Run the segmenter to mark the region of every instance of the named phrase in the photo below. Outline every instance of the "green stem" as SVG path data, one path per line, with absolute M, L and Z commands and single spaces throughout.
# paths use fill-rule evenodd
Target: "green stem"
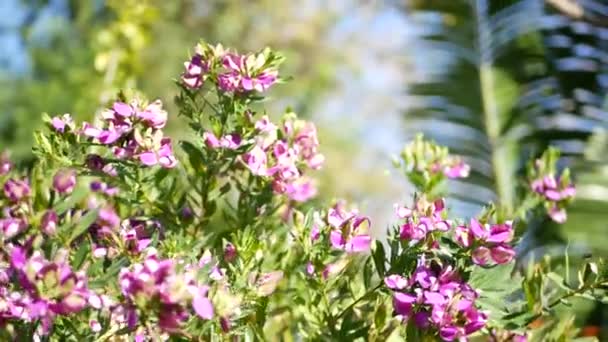
M 383 283 L 379 283 L 378 285 L 371 289 L 363 295 L 357 299 L 342 311 L 339 315 L 335 317 L 336 320 L 342 317 L 358 303 L 371 295 L 383 286 Z
M 512 168 L 508 164 L 509 156 L 508 158 L 509 147 L 504 140 L 501 140 L 501 128 L 499 108 L 496 99 L 494 73 L 492 63 L 493 58 L 489 49 L 491 37 L 491 32 L 488 21 L 488 7 L 487 0 L 479 0 L 475 1 L 478 33 L 478 41 L 480 61 L 479 64 L 479 76 L 482 105 L 482 109 L 486 132 L 489 141 L 491 152 L 491 159 L 497 193 L 499 202 L 510 214 L 513 210 L 514 190 L 512 182 Z

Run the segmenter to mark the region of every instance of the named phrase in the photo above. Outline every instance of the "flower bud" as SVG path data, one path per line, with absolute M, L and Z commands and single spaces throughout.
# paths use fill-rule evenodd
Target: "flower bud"
M 53 186 L 54 190 L 61 194 L 68 194 L 72 192 L 76 184 L 76 171 L 69 169 L 65 169 L 57 172 L 53 179 Z
M 47 210 L 49 211 L 46 211 L 42 218 L 41 227 L 43 232 L 48 235 L 54 235 L 56 231 L 58 222 L 58 217 L 55 211 L 51 210 Z
M 3 175 L 9 173 L 12 168 L 12 164 L 10 160 L 9 159 L 8 152 L 4 151 L 1 155 L 0 153 L 0 175 Z
M 25 181 L 21 180 L 9 179 L 4 185 L 4 193 L 7 198 L 12 202 L 18 202 L 23 199 L 30 196 L 31 190 L 29 184 Z
M 233 261 L 236 257 L 237 255 L 237 251 L 235 246 L 231 243 L 227 243 L 224 249 L 224 260 L 229 263 Z

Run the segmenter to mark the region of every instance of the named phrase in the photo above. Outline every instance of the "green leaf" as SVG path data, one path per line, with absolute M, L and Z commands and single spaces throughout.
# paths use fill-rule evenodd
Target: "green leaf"
M 61 202 L 57 203 L 53 208 L 57 215 L 61 215 L 70 209 L 76 207 L 76 205 L 85 199 L 89 195 L 90 191 L 87 187 L 77 187 L 71 195 L 71 196 Z
M 70 243 L 83 233 L 94 223 L 98 216 L 98 211 L 99 210 L 95 209 L 90 211 L 82 217 L 80 219 L 73 228 L 69 239 L 67 243 Z
M 382 243 L 378 240 L 374 240 L 372 247 L 372 255 L 374 262 L 375 267 L 380 278 L 383 279 L 385 275 L 386 271 L 386 267 L 385 263 L 386 261 L 386 257 L 384 247 Z
M 84 262 L 87 256 L 90 251 L 90 244 L 86 242 L 81 244 L 77 251 L 72 260 L 72 267 L 75 269 L 80 269 L 80 268 Z

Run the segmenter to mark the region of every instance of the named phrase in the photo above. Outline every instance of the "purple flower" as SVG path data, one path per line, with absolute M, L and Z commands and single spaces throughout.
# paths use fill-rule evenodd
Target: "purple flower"
M 27 227 L 26 222 L 20 219 L 16 218 L 4 218 L 0 220 L 0 231 L 5 239 L 9 239 L 14 236 L 24 231 Z
M 406 321 L 412 319 L 415 325 L 420 329 L 431 330 L 431 334 L 438 334 L 444 340 L 465 340 L 467 336 L 483 328 L 487 320 L 487 315 L 476 308 L 475 304 L 478 294 L 467 284 L 462 282 L 456 271 L 451 266 L 443 267 L 433 263 L 429 264 L 425 259 L 420 258 L 416 269 L 409 282 L 405 283 L 405 279 L 391 275 L 385 279 L 386 286 L 393 289 L 393 306 L 396 314 L 401 315 Z M 396 284 L 402 282 L 401 286 Z
M 51 210 L 47 210 L 44 214 L 41 221 L 41 228 L 44 233 L 50 236 L 50 235 L 54 235 L 56 231 L 58 223 L 58 217 L 55 211 Z
M 451 161 L 443 168 L 443 172 L 445 176 L 451 179 L 464 178 L 468 178 L 470 171 L 470 166 L 459 159 L 456 159 Z
M 70 114 L 65 114 L 62 116 L 57 116 L 52 118 L 51 120 L 51 124 L 52 126 L 57 132 L 64 133 L 67 126 L 73 130 L 74 128 L 74 123 L 72 118 Z
M 161 145 L 158 151 L 148 151 L 142 152 L 139 156 L 141 163 L 147 166 L 153 166 L 158 164 L 165 168 L 172 168 L 177 165 L 177 161 L 173 154 L 170 138 L 163 138 L 161 141 Z
M 397 290 L 401 290 L 408 286 L 408 282 L 406 278 L 405 278 L 400 275 L 394 274 L 384 278 L 384 282 L 386 286 L 390 289 Z
M 235 246 L 231 243 L 227 243 L 225 247 L 224 248 L 224 260 L 229 263 L 233 261 L 236 257 L 237 255 L 237 251 Z
M 229 53 L 223 56 L 222 61 L 223 66 L 227 71 L 218 75 L 218 85 L 224 92 L 248 92 L 252 91 L 263 92 L 270 88 L 277 80 L 278 72 L 270 68 L 262 69 L 262 65 L 247 65 L 251 59 L 257 63 L 262 55 L 241 55 Z
M 416 303 L 417 299 L 416 297 L 405 293 L 399 292 L 395 292 L 393 296 L 393 306 L 397 314 L 407 317 L 410 317 L 412 313 L 413 304 Z
M 201 287 L 196 293 L 193 297 L 192 304 L 193 308 L 198 316 L 206 320 L 212 319 L 214 315 L 214 310 L 213 306 L 211 302 L 207 297 L 208 287 Z
M 206 146 L 210 148 L 218 148 L 220 145 L 219 139 L 211 132 L 204 132 L 202 138 L 203 136 L 203 142 L 204 140 Z
M 290 199 L 299 202 L 305 202 L 317 195 L 317 190 L 312 181 L 312 180 L 303 177 L 297 179 L 290 183 L 286 184 L 284 193 L 285 192 Z
M 505 264 L 511 262 L 515 256 L 515 252 L 512 247 L 505 244 L 500 244 L 490 249 L 490 253 L 492 260 L 497 264 Z
M 23 180 L 15 179 L 8 179 L 4 185 L 4 196 L 12 202 L 16 203 L 30 196 L 31 192 L 30 187 L 27 181 Z
M 145 311 L 148 316 L 155 315 L 158 319 L 158 324 L 160 329 L 167 332 L 174 332 L 180 330 L 183 323 L 189 318 L 188 307 L 192 306 L 196 314 L 204 319 L 211 319 L 213 315 L 213 306 L 207 297 L 208 287 L 196 285 L 194 276 L 188 273 L 180 274 L 176 272 L 175 262 L 169 259 L 161 260 L 154 255 L 150 255 L 141 263 L 135 264 L 129 269 L 122 269 L 119 276 L 119 282 L 123 295 L 127 298 L 129 306 L 136 306 Z M 133 326 L 138 319 L 135 309 L 130 309 L 129 320 Z
M 76 171 L 69 169 L 65 169 L 58 171 L 55 175 L 53 179 L 53 187 L 55 191 L 61 194 L 68 194 L 72 192 L 76 184 Z
M 159 100 L 157 100 L 145 107 L 143 111 L 136 112 L 136 116 L 139 118 L 150 127 L 157 129 L 163 128 L 166 125 L 168 113 L 162 108 L 162 102 Z
M 463 226 L 456 227 L 456 240 L 459 245 L 466 248 L 472 248 L 471 256 L 474 263 L 478 265 L 487 265 L 492 261 L 497 264 L 503 264 L 511 262 L 515 255 L 515 250 L 508 244 L 513 238 L 513 227 L 510 221 L 499 224 L 482 224 L 475 219 L 471 219 L 469 227 Z
M 254 175 L 263 176 L 267 175 L 267 159 L 266 152 L 256 145 L 254 148 L 244 155 L 243 154 L 243 159 L 247 166 Z
M 561 208 L 556 204 L 553 204 L 548 211 L 548 215 L 554 222 L 561 223 L 559 224 L 564 223 L 567 219 L 567 214 L 565 209 Z
M 209 62 L 204 60 L 200 50 L 197 46 L 197 53 L 192 57 L 190 61 L 184 63 L 185 70 L 181 78 L 183 83 L 188 87 L 192 89 L 197 89 L 201 87 L 203 83 L 204 78 L 209 70 Z
M 0 175 L 4 175 L 9 173 L 11 171 L 12 167 L 12 163 L 9 158 L 9 155 L 7 151 L 5 151 L 0 154 Z
M 351 215 L 353 212 L 348 213 L 343 211 L 342 204 L 337 204 L 328 212 L 328 222 L 337 229 L 330 230 L 330 243 L 334 248 L 344 250 L 348 253 L 352 253 L 365 252 L 369 250 L 371 246 L 371 237 L 369 234 L 370 219 L 366 217 L 357 215 L 353 216 Z
M 535 192 L 541 196 L 544 202 L 547 213 L 552 220 L 558 223 L 565 223 L 567 216 L 565 209 L 566 204 L 570 202 L 574 197 L 576 193 L 576 189 L 567 176 L 566 177 L 556 178 L 554 174 L 544 174 L 541 172 L 541 168 L 546 167 L 541 160 L 537 160 L 534 171 L 539 176 L 530 182 L 530 188 Z

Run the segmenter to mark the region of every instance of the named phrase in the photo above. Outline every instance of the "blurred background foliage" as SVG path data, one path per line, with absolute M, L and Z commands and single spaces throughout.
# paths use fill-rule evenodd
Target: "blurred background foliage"
M 451 185 L 454 211 L 463 216 L 475 215 L 488 200 L 496 200 L 511 211 L 519 195 L 515 189 L 518 175 L 525 174 L 525 160 L 540 154 L 549 144 L 559 146 L 564 152 L 561 165 L 573 167 L 578 193 L 566 224 L 557 226 L 548 221 L 534 222 L 529 228 L 524 254 L 537 256 L 547 252 L 560 257 L 566 248 L 574 259 L 590 253 L 608 255 L 608 100 L 608 4 L 600 0 L 438 0 L 370 1 L 172 0 L 2 0 L 0 10 L 0 149 L 9 148 L 17 159 L 26 163 L 31 157 L 32 131 L 40 127 L 42 111 L 54 115 L 69 112 L 81 119 L 90 119 L 122 88 L 132 88 L 163 101 L 172 113 L 176 89 L 170 80 L 179 77 L 188 54 L 200 38 L 244 51 L 271 46 L 288 57 L 281 74 L 295 79 L 271 91 L 270 115 L 279 115 L 287 105 L 319 124 L 323 152 L 329 160 L 320 177 L 322 200 L 343 197 L 357 201 L 375 218 L 375 230 L 380 233 L 391 219 L 392 202 L 408 200 L 409 187 L 401 177 L 388 171 L 391 156 L 419 130 L 467 158 L 473 168 L 472 178 Z M 170 120 L 170 134 L 178 139 L 189 136 L 180 120 Z
M 566 224 L 557 225 L 548 220 L 532 222 L 527 226 L 525 242 L 519 257 L 537 258 L 548 254 L 559 260 L 567 252 L 572 260 L 580 260 L 590 254 L 606 256 L 608 237 L 606 222 L 608 212 L 606 148 L 608 69 L 608 5 L 604 1 L 584 0 L 507 0 L 443 1 L 426 0 L 409 2 L 402 7 L 422 29 L 417 43 L 433 58 L 419 64 L 420 77 L 411 82 L 404 119 L 408 135 L 420 130 L 464 156 L 472 164 L 473 176 L 449 188 L 459 204 L 457 210 L 466 215 L 490 200 L 495 201 L 508 211 L 513 211 L 518 197 L 516 187 L 525 173 L 526 161 L 537 156 L 550 145 L 558 146 L 564 151 L 560 166 L 571 166 L 577 181 L 577 200 L 568 212 L 569 218 Z M 588 319 L 606 335 L 606 308 L 588 306 L 574 317 L 581 323 Z
M 36 1 L 7 0 L 1 2 L 0 37 L 6 47 L 0 56 L 0 146 L 10 149 L 14 158 L 27 162 L 31 155 L 32 131 L 39 128 L 41 113 L 46 112 L 52 115 L 70 113 L 79 119 L 90 119 L 113 98 L 119 89 L 137 89 L 151 98 L 161 98 L 171 113 L 175 113 L 173 101 L 177 89 L 171 80 L 178 78 L 193 47 L 200 39 L 245 51 L 257 50 L 269 45 L 285 54 L 289 62 L 284 64 L 282 75 L 294 79 L 272 91 L 269 114 L 276 117 L 290 106 L 302 117 L 326 117 L 325 122 L 320 124 L 320 132 L 328 162 L 320 178 L 320 186 L 329 198 L 339 195 L 362 200 L 371 192 L 380 194 L 388 185 L 384 170 L 363 165 L 365 161 L 375 158 L 373 150 L 358 148 L 363 142 L 352 138 L 354 125 L 350 117 L 364 112 L 342 115 L 342 103 L 324 110 L 330 99 L 338 99 L 337 93 L 349 89 L 348 83 L 359 77 L 363 59 L 370 59 L 370 52 L 358 53 L 373 45 L 357 30 L 387 9 L 352 1 L 329 2 L 321 1 L 286 1 L 258 0 L 254 1 L 194 0 L 161 1 L 157 0 L 58 0 Z M 189 133 L 185 125 L 176 119 L 169 121 L 169 133 L 176 138 L 184 138 Z M 359 184 L 368 190 L 349 191 L 353 184 Z M 351 171 L 338 173 L 345 165 L 353 165 Z M 319 115 L 320 110 L 331 115 Z M 333 127 L 339 121 L 340 128 Z

